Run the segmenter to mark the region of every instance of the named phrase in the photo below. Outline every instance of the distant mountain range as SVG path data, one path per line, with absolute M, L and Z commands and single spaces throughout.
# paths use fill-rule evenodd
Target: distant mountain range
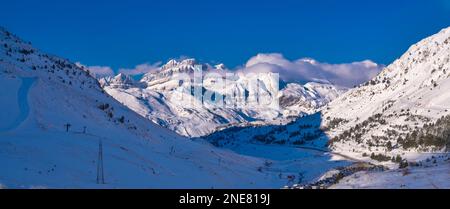
M 270 98 L 262 98 L 264 94 L 252 94 L 257 91 L 256 87 L 248 85 L 256 75 L 230 71 L 222 64 L 214 66 L 198 63 L 193 59 L 186 59 L 181 61 L 171 60 L 157 71 L 145 74 L 141 80 L 135 81 L 129 76 L 122 74 L 112 77 L 101 78 L 100 83 L 105 91 L 119 101 L 141 115 L 162 126 L 171 129 L 184 136 L 193 137 L 203 136 L 228 127 L 254 125 L 285 124 L 302 116 L 314 113 L 323 106 L 345 92 L 347 88 L 337 86 L 327 83 L 319 83 L 311 82 L 303 85 L 298 83 L 289 83 L 271 79 L 272 72 L 258 74 L 259 89 L 263 89 Z M 251 105 L 235 106 L 231 107 L 227 106 L 208 105 L 203 103 L 198 98 L 194 98 L 194 92 L 190 90 L 179 92 L 179 88 L 185 85 L 172 77 L 182 72 L 192 76 L 195 70 L 195 65 L 199 65 L 204 74 L 211 73 L 218 73 L 224 76 L 222 81 L 227 83 L 222 87 L 215 85 L 217 78 L 204 77 L 202 91 L 211 91 L 226 99 L 238 95 L 243 97 L 243 102 L 263 100 L 278 100 L 279 108 L 261 105 L 256 107 Z M 190 105 L 185 102 L 174 101 L 169 99 L 175 95 L 195 99 L 201 102 L 194 105 Z M 224 75 L 230 73 L 229 78 Z
M 87 70 L 65 59 L 50 55 L 32 47 L 31 43 L 22 40 L 5 29 L 0 28 L 0 110 L 0 166 L 0 188 L 280 188 L 288 182 L 287 177 L 296 173 L 286 168 L 286 163 L 276 162 L 269 163 L 275 170 L 264 169 L 271 160 L 263 157 L 247 156 L 214 147 L 205 142 L 189 140 L 142 117 L 107 94 L 101 87 L 99 82 L 89 74 Z M 104 181 L 98 181 L 98 165 L 104 166 Z M 127 85 L 132 82 L 119 76 L 115 81 Z M 101 162 L 99 157 L 101 149 L 103 154 Z M 299 167 L 291 163 L 291 167 Z
M 87 68 L 73 63 L 68 60 L 42 52 L 5 29 L 0 27 L 0 110 L 0 164 L 8 168 L 0 170 L 0 188 L 283 188 L 406 188 L 450 188 L 448 179 L 450 155 L 450 27 L 413 45 L 406 53 L 371 80 L 352 89 L 336 86 L 327 81 L 303 83 L 276 81 L 273 72 L 255 74 L 229 70 L 223 64 L 213 65 L 198 63 L 195 59 L 171 60 L 159 69 L 146 74 L 138 81 L 124 74 L 98 79 L 92 77 Z M 277 105 L 247 105 L 217 106 L 218 97 L 227 102 L 239 97 L 244 104 L 258 104 L 270 101 L 278 101 Z M 216 77 L 202 76 L 202 86 L 190 80 L 199 71 L 220 75 Z M 97 180 L 99 164 L 105 167 L 105 184 Z M 189 76 L 187 80 L 173 78 L 181 73 Z M 224 86 L 215 85 L 223 79 L 228 83 Z M 248 85 L 256 80 L 256 86 Z

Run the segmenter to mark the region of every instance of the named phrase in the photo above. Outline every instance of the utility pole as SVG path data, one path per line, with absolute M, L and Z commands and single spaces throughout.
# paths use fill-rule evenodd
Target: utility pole
M 97 184 L 105 184 L 104 178 L 103 161 L 103 155 L 102 140 L 100 140 L 99 143 L 98 161 L 97 168 Z
M 64 125 L 66 129 L 66 132 L 69 132 L 69 128 L 71 127 L 71 124 L 68 123 Z

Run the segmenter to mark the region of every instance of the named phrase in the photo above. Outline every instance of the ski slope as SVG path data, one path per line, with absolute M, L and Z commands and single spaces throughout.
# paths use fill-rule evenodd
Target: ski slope
M 148 188 L 278 188 L 285 184 L 285 181 L 257 171 L 257 166 L 263 165 L 264 159 L 241 156 L 231 152 L 225 152 L 214 148 L 207 143 L 193 142 L 185 139 L 148 122 L 127 109 L 123 108 L 124 113 L 128 113 L 127 117 L 142 122 L 138 127 L 153 129 L 144 135 L 133 133 L 115 123 L 109 122 L 94 105 L 90 108 L 86 103 L 92 102 L 88 98 L 78 99 L 86 96 L 81 92 L 72 92 L 56 83 L 47 83 L 41 77 L 37 80 L 2 74 L 0 78 L 4 83 L 17 84 L 14 88 L 7 86 L 8 90 L 17 94 L 17 104 L 1 103 L 1 109 L 18 109 L 16 116 L 5 126 L 14 128 L 0 131 L 0 163 L 3 168 L 0 174 L 0 183 L 8 188 Z M 99 140 L 103 141 L 106 185 L 97 185 L 95 179 L 96 175 L 98 147 Z M 65 132 L 64 124 L 68 122 L 73 124 L 69 132 Z M 6 94 L 2 94 L 1 102 L 9 99 Z M 82 132 L 83 125 L 87 127 L 87 133 Z
M 28 93 L 31 87 L 36 80 L 35 78 L 21 78 L 21 85 L 17 92 L 16 98 L 12 96 L 14 95 L 11 95 L 10 99 L 17 98 L 16 99 L 18 106 L 19 113 L 17 114 L 6 111 L 2 114 L 5 114 L 5 117 L 1 117 L 6 119 L 7 120 L 2 120 L 0 131 L 8 131 L 13 130 L 13 129 L 18 127 L 21 123 L 25 121 L 28 116 L 29 112 L 28 97 Z M 8 92 L 14 94 L 14 91 L 8 90 L 10 91 L 4 91 L 5 93 Z M 7 119 L 6 115 L 10 115 L 9 119 L 8 117 Z M 14 107 L 10 109 L 18 109 Z
M 96 79 L 70 61 L 43 53 L 0 27 L 0 105 L 2 120 L 0 120 L 0 187 L 5 188 L 281 188 L 286 185 L 318 177 L 323 170 L 346 163 L 339 160 L 333 160 L 329 156 L 314 154 L 304 150 L 291 148 L 271 148 L 251 146 L 237 150 L 216 148 L 202 139 L 190 140 L 155 124 L 120 103 L 104 92 Z M 103 145 L 103 164 L 106 184 L 96 184 L 99 147 L 100 140 Z M 71 124 L 67 131 L 66 124 Z

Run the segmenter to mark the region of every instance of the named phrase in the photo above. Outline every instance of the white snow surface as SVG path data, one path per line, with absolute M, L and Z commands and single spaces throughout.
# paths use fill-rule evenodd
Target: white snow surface
M 331 159 L 328 155 L 295 148 L 283 147 L 259 147 L 251 146 L 234 151 L 229 149 L 219 149 L 200 139 L 193 141 L 155 124 L 121 104 L 104 92 L 97 81 L 81 68 L 67 60 L 43 53 L 0 27 L 0 109 L 2 110 L 0 124 L 0 184 L 2 188 L 280 188 L 287 184 L 295 183 L 292 176 L 297 176 L 297 180 L 312 180 L 329 168 L 347 163 Z M 103 145 L 103 161 L 106 184 L 97 184 L 96 179 L 97 173 L 99 146 L 100 140 Z M 156 99 L 158 94 L 147 93 Z M 65 124 L 71 124 L 68 132 Z
M 261 126 L 245 128 L 232 128 L 206 136 L 205 138 L 214 142 L 233 143 L 239 141 L 257 141 L 261 139 L 267 143 L 303 143 L 327 146 L 325 142 L 330 140 L 346 131 L 350 131 L 349 137 L 335 143 L 329 148 L 333 151 L 364 160 L 369 160 L 361 154 L 380 153 L 389 156 L 395 156 L 399 154 L 406 159 L 416 160 L 417 156 L 427 156 L 444 151 L 431 148 L 426 152 L 427 147 L 419 147 L 423 150 L 413 149 L 406 150 L 396 143 L 396 138 L 389 135 L 389 131 L 394 130 L 402 134 L 422 128 L 424 124 L 433 122 L 442 117 L 450 114 L 450 98 L 448 89 L 450 89 L 450 27 L 432 36 L 421 41 L 413 46 L 402 56 L 382 71 L 377 77 L 363 85 L 348 91 L 322 107 L 320 113 L 302 117 L 286 125 Z M 386 141 L 379 139 L 375 141 L 374 136 L 385 137 L 392 143 L 392 150 L 387 150 Z M 380 121 L 366 121 L 370 118 L 373 118 L 379 114 Z M 305 140 L 304 136 L 310 134 L 315 135 L 312 140 Z M 360 137 L 355 135 L 356 130 L 363 130 Z M 336 123 L 336 119 L 343 120 Z M 365 121 L 369 125 L 362 125 Z
M 447 115 L 450 108 L 450 96 L 447 91 L 450 87 L 450 27 L 415 44 L 407 52 L 368 83 L 351 90 L 335 99 L 340 93 L 336 87 L 312 83 L 304 85 L 287 84 L 279 96 L 284 97 L 282 111 L 233 109 L 211 109 L 195 102 L 193 106 L 168 102 L 167 98 L 179 84 L 172 82 L 166 78 L 176 72 L 190 72 L 196 60 L 171 61 L 156 74 L 147 74 L 139 83 L 123 75 L 98 82 L 82 69 L 67 60 L 45 54 L 0 28 L 0 108 L 7 111 L 1 112 L 0 131 L 0 186 L 4 188 L 279 188 L 288 185 L 319 180 L 322 174 L 338 166 L 346 166 L 356 159 L 389 166 L 392 170 L 381 172 L 359 172 L 344 178 L 332 188 L 449 188 L 449 160 L 406 169 L 397 169 L 392 162 L 381 163 L 361 155 L 365 153 L 378 153 L 390 156 L 400 155 L 409 161 L 420 161 L 446 151 L 430 149 L 429 153 L 416 149 L 403 150 L 393 138 L 388 138 L 393 144 L 393 149 L 389 151 L 385 145 L 386 141 L 376 142 L 373 136 L 386 136 L 388 131 L 394 129 L 402 133 L 421 128 L 425 124 Z M 359 138 L 352 135 L 327 147 L 327 141 L 377 115 L 384 121 L 380 123 L 371 123 Z M 106 185 L 95 184 L 99 140 L 103 142 Z M 235 84 L 230 88 L 214 90 L 220 93 L 234 92 L 245 93 L 240 84 L 246 78 L 238 75 Z M 190 140 L 160 126 L 164 126 L 186 136 L 205 136 Z M 291 115 L 304 116 L 294 121 L 287 120 Z M 272 83 L 265 79 L 264 83 L 269 89 Z M 65 130 L 64 124 L 71 124 L 69 132 Z M 331 127 L 336 118 L 343 120 Z M 322 105 L 321 112 L 313 115 Z
M 430 163 L 423 166 L 400 169 L 396 169 L 383 172 L 376 172 L 366 171 L 358 172 L 342 179 L 336 184 L 330 187 L 330 189 L 450 189 L 450 157 L 446 161 L 437 163 L 436 164 Z
M 448 148 L 437 148 L 433 146 L 422 146 L 404 149 L 398 142 L 398 136 L 404 136 L 414 130 L 420 130 L 426 124 L 434 122 L 441 117 L 450 115 L 450 95 L 448 89 L 450 89 L 450 28 L 446 28 L 438 33 L 415 44 L 403 55 L 392 64 L 385 68 L 376 78 L 356 88 L 350 90 L 330 102 L 321 108 L 319 113 L 302 117 L 286 125 L 255 126 L 244 128 L 231 128 L 208 135 L 205 139 L 217 145 L 226 147 L 241 143 L 255 143 L 280 144 L 292 146 L 305 146 L 323 149 L 328 149 L 333 153 L 340 154 L 348 159 L 359 160 L 386 166 L 392 169 L 397 169 L 398 165 L 390 160 L 382 162 L 370 158 L 371 153 L 380 154 L 390 158 L 398 156 L 410 162 L 416 162 L 437 155 L 448 153 Z M 392 176 L 397 171 L 390 171 L 386 173 L 371 173 L 360 180 L 349 180 L 357 183 L 351 187 L 356 187 L 365 182 L 372 187 L 390 187 L 391 181 L 401 180 Z M 438 163 L 437 168 L 424 167 L 415 169 L 419 173 L 424 170 L 430 177 L 434 177 L 439 181 L 435 185 L 439 187 L 448 187 L 448 163 Z M 412 175 L 404 178 L 407 187 L 430 187 L 430 184 L 416 184 L 412 181 L 417 177 L 423 179 L 427 176 Z M 331 145 L 326 143 L 338 136 L 343 136 L 344 132 L 348 133 L 339 141 L 332 141 Z M 387 142 L 391 142 L 391 149 L 387 147 Z M 392 134 L 395 130 L 398 135 Z
M 387 141 L 376 142 L 373 136 L 389 136 L 388 132 L 393 130 L 401 134 L 406 134 L 414 130 L 422 128 L 424 124 L 434 122 L 443 116 L 449 115 L 450 105 L 450 61 L 450 28 L 445 28 L 438 33 L 423 40 L 412 46 L 398 59 L 392 64 L 387 67 L 375 78 L 364 85 L 350 90 L 331 102 L 327 106 L 322 108 L 323 126 L 328 126 L 333 119 L 346 119 L 334 129 L 327 132 L 327 137 L 332 138 L 359 125 L 371 117 L 379 115 L 383 123 L 369 123 L 370 127 L 364 127 L 367 131 L 358 138 L 362 139 L 362 144 L 356 142 L 354 137 L 333 144 L 333 150 L 360 157 L 363 152 L 368 153 L 372 152 L 390 155 L 421 152 L 426 148 L 431 152 L 439 152 L 443 150 L 435 150 L 431 147 L 420 147 L 422 151 L 416 150 L 403 150 L 397 146 L 395 137 L 387 137 L 394 147 L 394 151 L 388 151 L 384 145 Z M 381 146 L 370 149 L 368 143 L 378 144 Z

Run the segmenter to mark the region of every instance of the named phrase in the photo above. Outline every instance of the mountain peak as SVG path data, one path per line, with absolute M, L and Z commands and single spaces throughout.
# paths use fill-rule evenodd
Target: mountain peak
M 119 73 L 119 74 L 113 77 L 107 77 L 99 79 L 101 86 L 111 86 L 115 88 L 121 87 L 122 88 L 126 88 L 131 86 L 135 84 L 135 82 L 131 76 L 121 73 Z
M 192 67 L 196 64 L 197 64 L 196 60 L 192 58 L 187 58 L 189 59 L 184 59 L 180 61 L 178 60 L 173 59 L 169 60 L 166 64 L 161 67 L 161 69 L 162 71 L 171 69 L 176 68 L 185 68 Z
M 216 68 L 214 69 L 221 70 L 227 70 L 227 66 L 226 68 L 225 64 L 221 63 L 219 64 L 218 64 L 214 66 Z
M 174 59 L 169 60 L 166 64 L 165 64 L 160 68 L 162 69 L 168 69 L 178 65 L 178 61 Z
M 196 60 L 193 58 L 188 58 L 190 59 L 185 59 L 180 62 L 181 65 L 193 65 L 197 64 Z
M 133 79 L 128 75 L 121 73 L 120 73 L 114 77 L 114 79 L 121 82 L 132 81 Z

